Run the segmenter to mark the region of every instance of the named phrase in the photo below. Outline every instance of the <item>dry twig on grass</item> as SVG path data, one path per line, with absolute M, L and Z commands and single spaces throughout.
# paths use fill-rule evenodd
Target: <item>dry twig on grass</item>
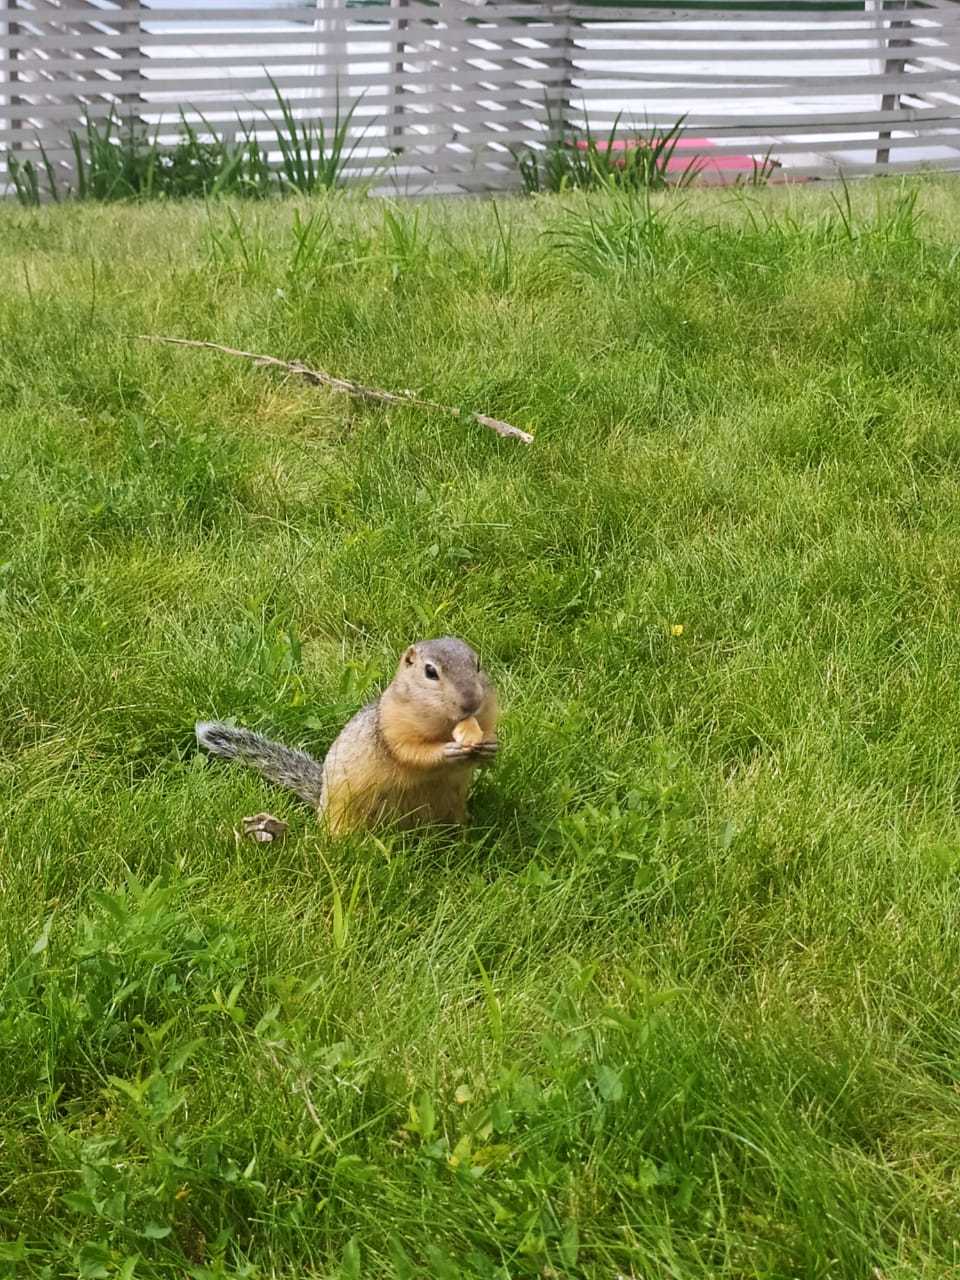
M 464 416 L 460 409 L 417 397 L 411 394 L 400 394 L 362 385 L 309 367 L 297 361 L 290 362 L 271 356 L 248 352 L 212 342 L 154 335 L 139 335 L 140 340 L 210 350 L 252 361 L 257 366 L 279 368 L 318 385 L 361 399 L 396 405 L 411 405 L 460 418 Z M 500 420 L 475 411 L 467 415 L 474 421 L 504 437 L 516 439 L 528 445 L 535 439 L 531 434 Z

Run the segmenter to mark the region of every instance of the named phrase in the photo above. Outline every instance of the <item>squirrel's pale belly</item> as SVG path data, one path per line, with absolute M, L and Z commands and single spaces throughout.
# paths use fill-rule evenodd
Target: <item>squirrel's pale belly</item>
M 325 759 L 323 793 L 319 811 L 332 832 L 344 832 L 386 822 L 405 828 L 431 823 L 461 823 L 465 817 L 467 796 L 474 767 L 467 765 L 444 765 L 432 770 L 409 768 L 391 759 L 378 739 L 376 708 L 371 705 L 356 714 L 333 743 Z

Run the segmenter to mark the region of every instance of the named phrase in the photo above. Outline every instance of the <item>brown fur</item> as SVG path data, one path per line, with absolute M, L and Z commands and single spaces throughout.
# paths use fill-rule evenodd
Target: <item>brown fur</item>
M 216 725 L 198 726 L 198 738 L 217 755 L 247 760 L 273 781 L 290 786 L 316 806 L 320 817 L 332 834 L 341 834 L 388 822 L 408 828 L 428 823 L 457 824 L 465 822 L 467 796 L 475 769 L 494 758 L 497 749 L 496 728 L 498 713 L 496 691 L 481 668 L 475 652 L 461 640 L 447 637 L 411 645 L 401 657 L 394 679 L 377 701 L 362 708 L 339 733 L 321 766 L 303 755 L 243 731 Z M 467 716 L 475 716 L 484 732 L 483 741 L 475 746 L 456 744 L 452 737 L 454 727 Z
M 466 801 L 473 772 L 496 751 L 497 694 L 473 653 L 463 642 L 450 639 L 411 646 L 402 657 L 393 681 L 377 702 L 354 717 L 332 746 L 324 764 L 324 795 L 320 812 L 332 833 L 342 833 L 388 820 L 404 828 L 429 823 L 458 824 L 466 820 Z M 475 714 L 485 733 L 481 746 L 451 759 L 452 729 L 467 714 Z M 423 671 L 428 662 L 438 672 L 439 680 L 428 682 Z

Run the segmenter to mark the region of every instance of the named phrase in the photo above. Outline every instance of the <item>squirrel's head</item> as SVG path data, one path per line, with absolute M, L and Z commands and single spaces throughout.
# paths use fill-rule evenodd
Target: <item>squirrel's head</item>
M 412 644 L 402 656 L 393 685 L 394 692 L 404 700 L 415 703 L 418 717 L 425 721 L 424 728 L 441 738 L 448 737 L 457 723 L 480 712 L 491 693 L 492 687 L 476 652 L 462 640 L 452 637 L 445 637 Z

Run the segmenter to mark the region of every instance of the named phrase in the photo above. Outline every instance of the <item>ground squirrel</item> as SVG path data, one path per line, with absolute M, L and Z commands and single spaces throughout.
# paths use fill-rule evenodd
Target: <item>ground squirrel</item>
M 285 786 L 314 807 L 333 835 L 366 828 L 384 820 L 407 828 L 428 823 L 458 824 L 465 822 L 467 794 L 475 768 L 494 759 L 498 746 L 496 737 L 497 695 L 474 650 L 460 639 L 445 637 L 413 644 L 404 652 L 393 680 L 380 696 L 355 714 L 332 744 L 322 764 L 304 752 L 280 745 L 256 733 L 214 722 L 197 722 L 197 741 L 212 754 L 251 765 L 270 781 Z

